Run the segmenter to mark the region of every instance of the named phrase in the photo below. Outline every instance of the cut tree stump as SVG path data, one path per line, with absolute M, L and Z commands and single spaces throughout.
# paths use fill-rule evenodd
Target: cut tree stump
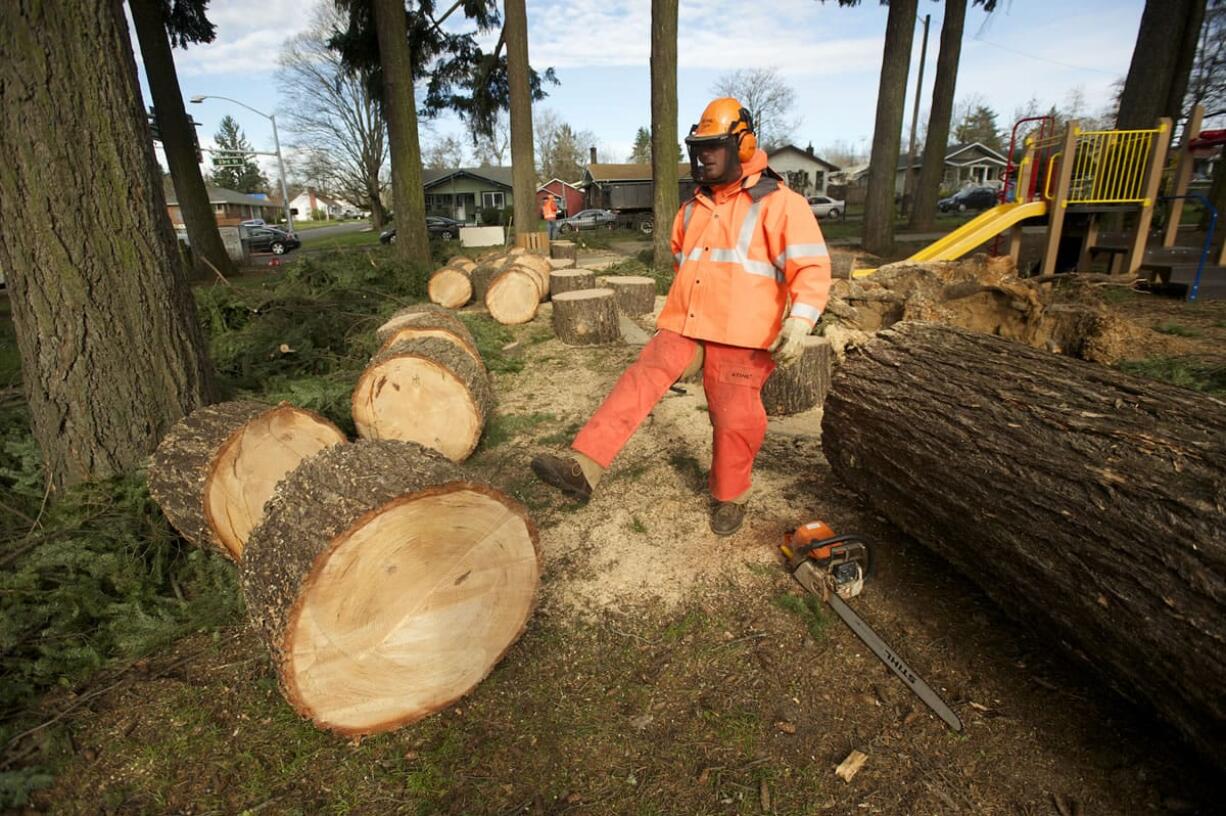
M 576 267 L 576 262 L 574 259 L 560 258 L 552 258 L 549 260 L 552 270 L 558 270 L 574 268 Z
M 789 415 L 809 410 L 821 405 L 828 391 L 832 373 L 834 357 L 830 342 L 825 338 L 811 336 L 805 338 L 802 356 L 791 367 L 777 367 L 767 380 L 761 392 L 761 397 L 767 414 L 773 416 Z
M 615 343 L 620 339 L 619 319 L 613 289 L 595 288 L 561 293 L 553 298 L 552 324 L 556 335 L 565 343 L 571 345 L 589 345 Z
M 551 297 L 555 297 L 561 293 L 585 289 L 595 289 L 595 275 L 593 271 L 585 269 L 564 269 L 551 272 L 550 277 L 550 287 Z
M 240 573 L 240 583 L 252 625 L 269 650 L 285 697 L 295 710 L 321 728 L 350 736 L 386 731 L 418 720 L 453 704 L 486 676 L 523 632 L 532 611 L 540 573 L 536 528 L 523 507 L 493 488 L 473 479 L 441 455 L 410 442 L 362 441 L 326 451 L 305 461 L 280 484 L 262 525 L 252 535 Z
M 485 294 L 485 304 L 491 317 L 498 322 L 507 325 L 521 324 L 531 321 L 535 316 L 541 300 L 541 286 L 538 278 L 533 271 L 518 264 L 512 264 L 502 271 L 490 283 Z
M 479 366 L 484 370 L 484 363 L 477 348 L 475 340 L 466 325 L 452 312 L 444 309 L 439 311 L 423 311 L 406 314 L 398 313 L 376 331 L 377 337 L 380 341 L 380 351 L 386 350 L 398 342 L 429 337 L 436 337 L 452 343 L 470 355 Z
M 837 369 L 824 407 L 823 448 L 835 474 L 904 531 L 949 560 L 1009 613 L 1089 664 L 1126 696 L 1149 704 L 1220 767 L 1226 767 L 1226 447 L 1226 401 L 967 330 L 930 323 L 903 322 L 881 333 Z
M 359 436 L 370 439 L 393 439 L 416 442 L 439 451 L 453 461 L 464 461 L 475 449 L 493 405 L 493 397 L 485 370 L 475 363 L 469 354 L 449 341 L 434 336 L 400 342 L 377 353 L 359 379 L 352 396 L 352 413 Z
M 459 266 L 448 265 L 436 270 L 430 277 L 428 283 L 428 296 L 431 302 L 446 308 L 455 309 L 462 307 L 472 300 L 472 285 L 469 275 L 469 269 Z
M 346 437 L 335 425 L 315 413 L 283 403 L 277 406 L 251 401 L 233 401 L 202 407 L 177 423 L 162 440 L 151 459 L 148 474 L 149 491 L 173 526 L 191 543 L 212 548 L 235 561 L 241 560 L 250 533 L 263 516 L 264 506 L 278 481 L 306 458 L 327 447 L 347 443 Z
M 651 313 L 655 308 L 656 284 L 654 279 L 644 276 L 605 276 L 600 278 L 599 285 L 614 290 L 618 311 L 629 316 L 639 316 Z
M 504 268 L 512 262 L 511 258 L 503 253 L 498 256 L 485 260 L 478 264 L 471 270 L 469 277 L 472 288 L 473 299 L 483 304 L 488 286 L 492 279 Z
M 550 257 L 554 259 L 568 259 L 577 262 L 577 246 L 574 241 L 566 240 L 556 240 L 551 242 L 550 249 Z

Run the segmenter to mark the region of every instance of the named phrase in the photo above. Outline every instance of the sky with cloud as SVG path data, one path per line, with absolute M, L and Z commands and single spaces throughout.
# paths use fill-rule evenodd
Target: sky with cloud
M 796 94 L 794 142 L 820 148 L 841 141 L 866 149 L 871 140 L 887 9 L 869 0 L 854 8 L 842 8 L 833 0 L 776 0 L 756 3 L 728 0 L 681 0 L 679 15 L 679 133 L 684 134 L 711 96 L 711 88 L 722 73 L 743 68 L 775 68 Z M 979 96 L 999 112 L 1002 125 L 1033 96 L 1045 105 L 1060 104 L 1079 91 L 1090 114 L 1108 105 L 1114 83 L 1127 73 L 1144 0 L 1001 0 L 991 15 L 974 6 L 968 11 L 958 83 L 958 98 Z M 538 106 L 551 109 L 576 129 L 595 133 L 604 160 L 625 161 L 637 128 L 650 122 L 650 0 L 528 0 L 529 46 L 534 68 L 554 67 L 560 82 Z M 277 93 L 277 59 L 283 42 L 307 26 L 315 0 L 211 0 L 208 15 L 218 28 L 215 43 L 174 51 L 183 95 L 226 95 L 267 113 L 276 113 L 284 106 Z M 219 99 L 188 107 L 201 126 L 202 143 L 209 144 L 222 115 L 234 114 L 258 149 L 272 149 L 269 121 Z M 930 99 L 943 3 L 919 0 L 919 13 L 933 17 L 921 107 Z M 459 121 L 447 116 L 430 124 L 423 141 L 462 131 Z M 907 107 L 909 121 L 919 57 L 921 27 L 917 23 Z M 292 134 L 281 133 L 282 143 L 292 143 Z

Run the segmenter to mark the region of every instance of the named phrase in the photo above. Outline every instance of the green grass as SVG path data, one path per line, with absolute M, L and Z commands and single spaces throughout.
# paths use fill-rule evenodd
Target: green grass
M 633 515 L 631 523 L 627 526 L 629 530 L 637 534 L 645 534 L 648 532 L 648 528 L 644 522 L 637 515 Z
M 1139 376 L 1168 383 L 1185 388 L 1217 396 L 1226 395 L 1226 365 L 1219 363 L 1210 363 L 1193 358 L 1153 357 L 1139 360 L 1123 361 L 1117 364 L 1118 369 Z
M 308 221 L 294 221 L 294 232 L 302 232 L 344 224 L 362 223 L 369 225 L 370 221 L 360 221 L 357 219 L 337 220 L 316 221 L 312 220 Z
M 379 233 L 373 230 L 369 232 L 356 231 L 335 236 L 329 236 L 316 241 L 311 241 L 304 244 L 303 248 L 309 250 L 328 250 L 345 249 L 357 247 L 379 247 Z
M 1175 322 L 1166 322 L 1155 327 L 1155 331 L 1164 334 L 1183 337 L 1194 338 L 1203 336 L 1200 331 Z
M 776 606 L 799 617 L 804 624 L 811 637 L 816 641 L 820 641 L 826 637 L 826 631 L 829 621 L 823 610 L 821 601 L 816 597 L 810 594 L 802 596 L 787 593 L 776 596 L 773 601 Z
M 511 439 L 535 428 L 543 423 L 556 421 L 556 417 L 550 413 L 532 413 L 530 414 L 512 414 L 504 415 L 498 414 L 488 421 L 481 442 L 482 449 L 489 450 L 505 443 Z
M 487 316 L 461 313 L 457 316 L 462 320 L 472 334 L 479 352 L 489 371 L 500 373 L 516 373 L 522 370 L 524 364 L 522 358 L 508 354 L 503 348 L 515 341 L 516 337 L 511 330 Z

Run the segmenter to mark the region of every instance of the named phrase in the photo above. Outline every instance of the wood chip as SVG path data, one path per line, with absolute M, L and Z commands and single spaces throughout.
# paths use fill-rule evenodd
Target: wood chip
M 844 781 L 849 783 L 867 761 L 868 755 L 858 750 L 852 750 L 851 752 L 835 770 L 836 775 Z
M 904 726 L 908 726 L 919 720 L 922 715 L 922 711 L 912 708 L 905 716 L 902 721 Z
M 794 723 L 786 721 L 780 721 L 775 723 L 776 729 L 786 734 L 793 735 L 796 733 L 797 729 Z
M 767 783 L 764 779 L 760 780 L 759 789 L 760 803 L 762 812 L 768 814 L 771 812 L 771 795 Z

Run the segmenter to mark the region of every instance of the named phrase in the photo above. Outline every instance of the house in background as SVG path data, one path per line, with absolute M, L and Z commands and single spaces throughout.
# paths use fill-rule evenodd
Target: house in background
M 291 209 L 296 210 L 295 218 L 302 220 L 330 220 L 348 217 L 359 212 L 359 208 L 340 198 L 333 198 L 319 193 L 313 188 L 307 188 L 291 199 L 290 205 Z
M 451 218 L 466 224 L 479 224 L 481 210 L 496 210 L 500 212 L 505 208 L 512 206 L 512 172 L 510 167 L 485 166 L 477 168 L 439 169 L 423 169 L 422 173 L 427 215 Z
M 787 143 L 768 152 L 769 166 L 784 178 L 790 188 L 804 196 L 826 195 L 830 175 L 841 170 L 838 166 L 816 156 L 811 145 L 803 149 Z
M 282 216 L 283 210 L 280 205 L 265 196 L 258 197 L 206 184 L 206 190 L 218 224 L 222 226 L 233 226 L 245 220 L 256 219 L 263 219 L 270 223 L 276 223 Z M 173 184 L 169 176 L 163 176 L 163 183 L 167 207 L 171 222 L 177 230 L 185 226 Z
M 606 209 L 623 212 L 647 211 L 653 208 L 653 192 L 652 169 L 650 164 L 605 164 L 593 162 L 586 167 L 580 186 L 584 195 L 584 207 Z M 678 165 L 679 200 L 683 202 L 692 196 L 696 186 L 691 176 L 691 165 L 687 162 Z
M 564 217 L 575 214 L 584 208 L 584 196 L 582 190 L 576 185 L 555 178 L 538 187 L 536 195 L 537 211 L 541 211 L 546 196 L 553 196 L 559 205 L 559 216 Z
M 978 142 L 951 145 L 946 152 L 941 190 L 945 192 L 952 192 L 967 186 L 1000 186 L 1008 162 L 1004 155 Z M 907 157 L 903 155 L 898 161 L 895 186 L 896 194 L 902 195 L 905 184 Z M 917 179 L 922 162 L 922 155 L 917 155 L 912 167 Z

